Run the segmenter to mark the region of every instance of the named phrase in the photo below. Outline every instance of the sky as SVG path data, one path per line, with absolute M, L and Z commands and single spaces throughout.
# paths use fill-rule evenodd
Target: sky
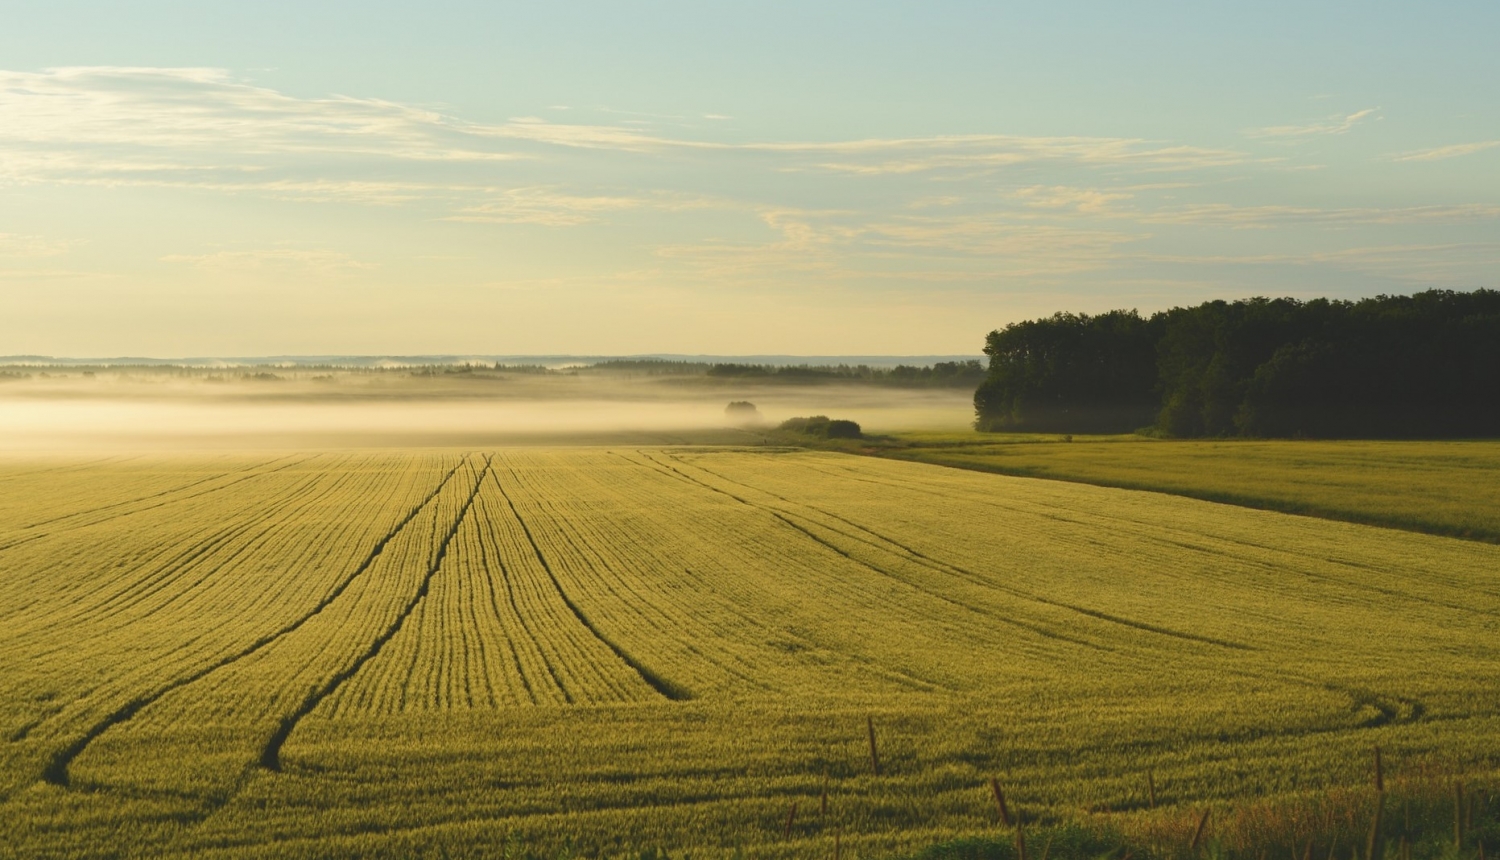
M 380 2 L 0 1 L 0 354 L 173 357 L 314 354 L 978 354 L 990 329 L 1057 311 L 1151 310 L 1248 295 L 1336 298 L 1500 286 L 1500 5 L 1493 2 L 1366 3 L 1036 2 Z

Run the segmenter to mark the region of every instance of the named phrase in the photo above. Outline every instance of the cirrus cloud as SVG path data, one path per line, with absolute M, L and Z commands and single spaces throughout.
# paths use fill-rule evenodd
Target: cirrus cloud
M 1394 161 L 1402 162 L 1417 161 L 1433 161 L 1469 155 L 1500 146 L 1500 140 L 1485 141 L 1450 145 L 1440 147 L 1404 153 L 1393 157 Z
M 1301 125 L 1285 125 L 1259 128 L 1246 131 L 1247 136 L 1259 138 L 1298 138 L 1303 137 L 1346 134 L 1362 121 L 1373 118 L 1378 119 L 1379 108 L 1369 108 L 1346 114 L 1336 114 L 1321 120 Z

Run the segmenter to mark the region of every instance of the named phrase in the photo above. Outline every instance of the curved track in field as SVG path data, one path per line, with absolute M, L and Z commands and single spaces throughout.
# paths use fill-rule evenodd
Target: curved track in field
M 375 544 L 359 564 L 310 610 L 277 630 L 253 642 L 240 650 L 193 673 L 132 699 L 94 724 L 73 742 L 52 756 L 42 774 L 43 780 L 54 785 L 65 786 L 69 784 L 68 767 L 96 739 L 110 729 L 131 719 L 141 710 L 172 692 L 203 679 L 217 671 L 249 657 L 296 631 L 326 609 L 372 566 L 388 544 L 410 524 L 422 510 L 432 503 L 458 470 L 460 463 L 444 475 L 431 492 L 408 512 L 406 516 Z

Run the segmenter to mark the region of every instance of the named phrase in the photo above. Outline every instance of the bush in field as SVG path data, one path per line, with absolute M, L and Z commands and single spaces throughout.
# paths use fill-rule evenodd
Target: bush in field
M 807 417 L 796 417 L 785 421 L 779 426 L 780 430 L 821 438 L 838 439 L 856 439 L 862 436 L 860 425 L 853 421 L 841 419 L 832 419 L 822 415 Z
M 725 407 L 725 416 L 731 425 L 742 427 L 760 425 L 764 423 L 764 418 L 755 405 L 747 401 L 732 401 Z
M 778 429 L 810 436 L 827 437 L 827 427 L 831 420 L 827 416 L 818 415 L 809 417 L 796 417 L 788 419 L 780 424 Z
M 825 433 L 828 438 L 860 438 L 862 434 L 860 425 L 853 421 L 838 419 L 829 420 Z

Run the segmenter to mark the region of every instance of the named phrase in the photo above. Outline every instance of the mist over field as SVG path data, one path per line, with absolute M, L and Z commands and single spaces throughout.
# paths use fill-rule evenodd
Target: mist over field
M 827 414 L 859 422 L 868 431 L 903 429 L 962 429 L 972 420 L 971 392 L 965 389 L 910 390 L 854 384 L 760 385 L 748 382 L 646 377 L 519 374 L 472 378 L 454 375 L 420 376 L 402 371 L 371 373 L 255 371 L 184 378 L 161 372 L 77 373 L 13 380 L 0 387 L 0 450 L 13 452 L 207 449 L 408 445 L 557 444 L 689 441 L 755 444 L 758 437 L 725 418 L 725 404 L 740 399 L 755 403 L 767 425 L 802 415 Z

